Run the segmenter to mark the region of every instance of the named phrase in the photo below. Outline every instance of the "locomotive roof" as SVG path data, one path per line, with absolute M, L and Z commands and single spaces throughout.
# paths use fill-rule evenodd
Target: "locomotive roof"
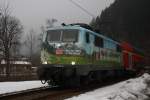
M 52 30 L 65 29 L 74 29 L 85 30 L 89 32 L 94 35 L 98 36 L 104 39 L 112 42 L 116 44 L 120 45 L 120 43 L 116 41 L 112 40 L 112 39 L 105 36 L 100 33 L 97 33 L 89 29 L 82 27 L 79 25 L 69 25 L 65 26 L 60 26 L 46 29 L 48 30 Z

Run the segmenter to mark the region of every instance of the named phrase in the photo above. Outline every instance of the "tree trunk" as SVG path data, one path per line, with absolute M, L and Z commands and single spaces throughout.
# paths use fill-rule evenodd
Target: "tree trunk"
M 7 48 L 5 52 L 5 56 L 6 68 L 6 76 L 9 77 L 10 75 L 10 61 L 9 48 Z

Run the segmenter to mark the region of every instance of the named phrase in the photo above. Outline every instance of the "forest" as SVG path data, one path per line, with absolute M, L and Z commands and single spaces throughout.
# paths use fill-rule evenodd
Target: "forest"
M 124 41 L 128 42 L 137 48 L 141 51 L 150 56 L 149 52 L 150 52 L 150 12 L 150 1 L 148 0 L 115 0 L 111 5 L 101 12 L 101 14 L 92 20 L 90 24 L 95 30 L 102 34 L 112 38 L 115 40 L 120 41 Z

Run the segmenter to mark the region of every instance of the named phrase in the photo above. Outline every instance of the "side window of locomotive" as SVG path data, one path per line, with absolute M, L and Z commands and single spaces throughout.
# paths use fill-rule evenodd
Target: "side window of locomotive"
M 95 41 L 94 42 L 95 46 L 99 47 L 103 47 L 103 38 L 96 36 L 95 37 Z
M 117 45 L 115 45 L 117 44 L 110 40 L 104 40 L 104 48 L 111 49 L 112 50 L 116 50 Z
M 86 43 L 90 43 L 90 36 L 88 32 L 87 31 L 85 35 Z

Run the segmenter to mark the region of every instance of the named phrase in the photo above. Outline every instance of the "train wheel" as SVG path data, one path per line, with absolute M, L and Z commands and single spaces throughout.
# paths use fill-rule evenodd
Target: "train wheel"
M 46 80 L 41 80 L 41 83 L 44 84 L 48 81 Z

